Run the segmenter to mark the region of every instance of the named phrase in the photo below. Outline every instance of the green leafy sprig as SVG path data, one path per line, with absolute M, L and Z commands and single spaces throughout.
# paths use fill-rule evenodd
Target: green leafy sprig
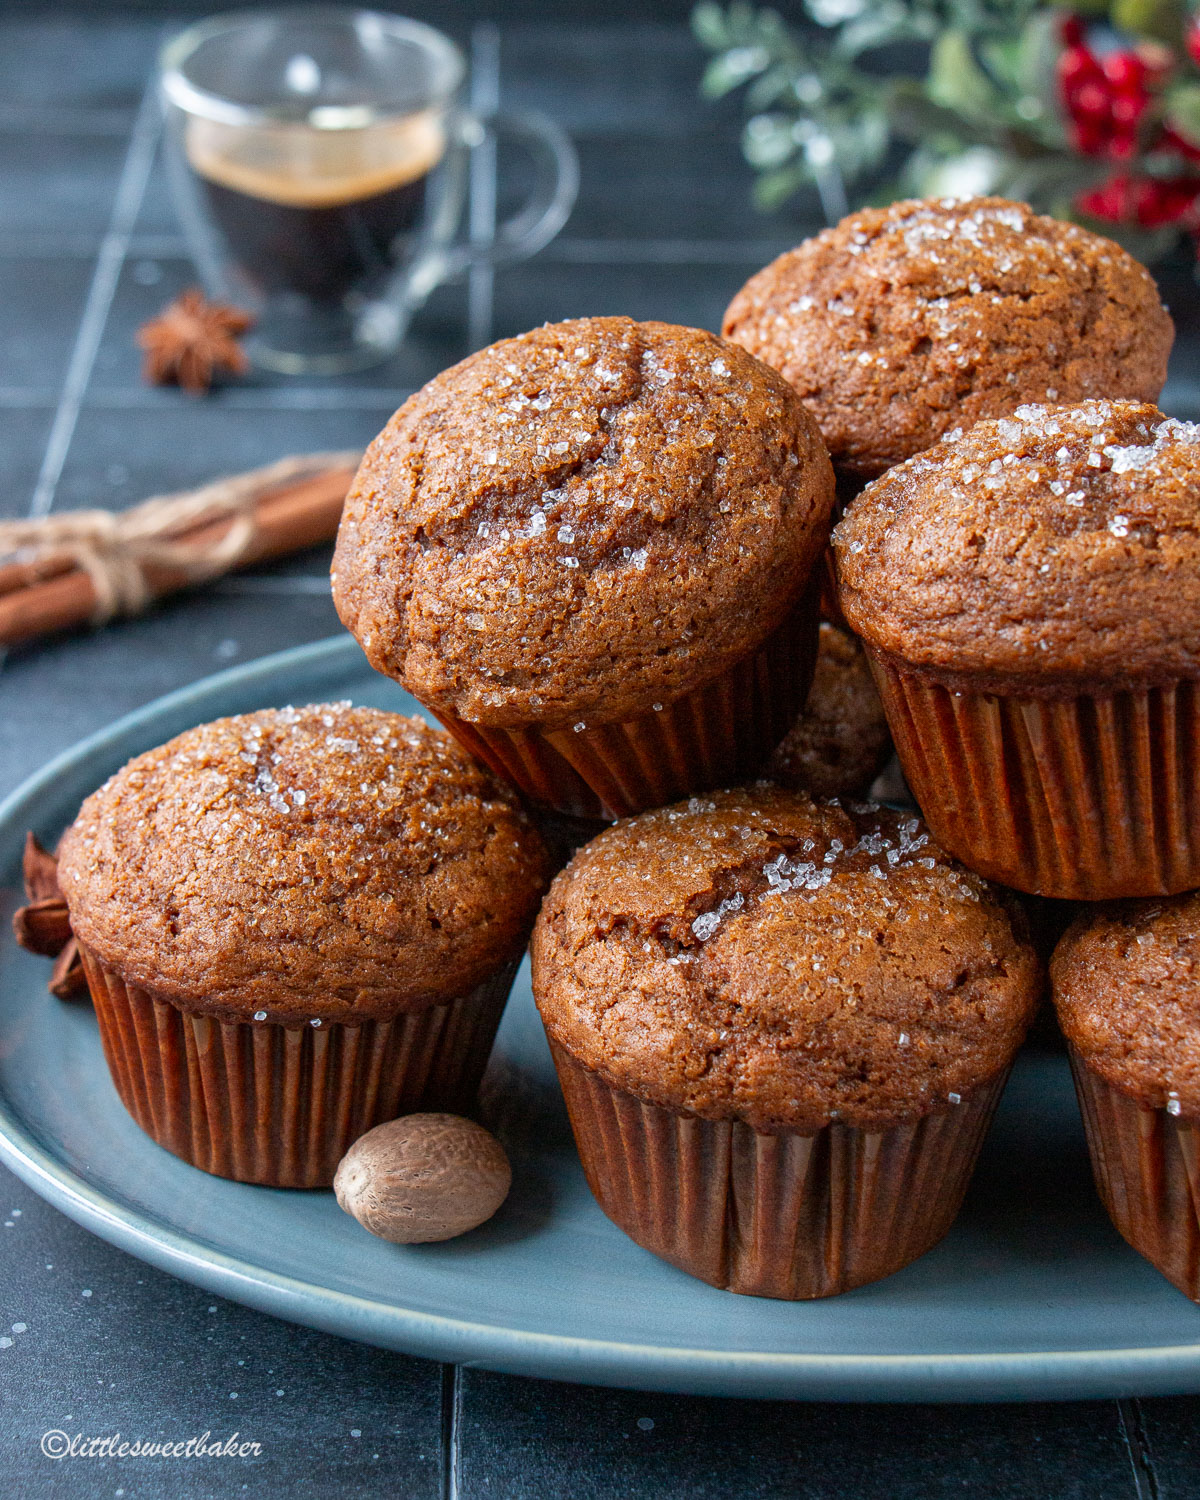
M 1075 150 L 1057 71 L 1062 54 L 1064 17 L 1090 12 L 1177 60 L 1154 117 L 1200 142 L 1200 75 L 1188 61 L 1182 37 L 1193 22 L 1178 0 L 1112 0 L 1080 0 L 1067 12 L 1028 0 L 803 0 L 808 26 L 791 28 L 775 11 L 745 3 L 696 5 L 692 20 L 694 34 L 710 55 L 701 90 L 714 99 L 743 88 L 748 115 L 741 145 L 755 173 L 754 200 L 763 210 L 775 209 L 805 185 L 816 185 L 831 222 L 845 211 L 846 185 L 874 178 L 875 196 L 1000 193 L 1070 218 L 1078 202 L 1116 171 L 1112 160 Z M 1155 253 L 1179 234 L 1178 228 L 1148 232 L 1134 223 L 1117 227 L 1134 252 Z M 1156 150 L 1150 142 L 1131 167 L 1151 178 L 1179 172 L 1179 160 Z

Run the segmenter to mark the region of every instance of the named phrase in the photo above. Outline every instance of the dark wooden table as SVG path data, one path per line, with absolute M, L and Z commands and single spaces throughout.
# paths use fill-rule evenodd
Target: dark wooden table
M 582 197 L 564 234 L 533 262 L 439 291 L 418 319 L 408 346 L 390 365 L 338 383 L 294 384 L 260 377 L 203 401 L 141 386 L 133 330 L 191 277 L 157 158 L 158 121 L 146 92 L 155 47 L 179 10 L 155 6 L 38 11 L 0 6 L 0 514 L 20 515 L 83 505 L 117 506 L 299 450 L 365 444 L 409 391 L 474 347 L 549 319 L 620 312 L 712 327 L 743 278 L 814 226 L 815 204 L 802 201 L 780 220 L 755 217 L 737 147 L 737 106 L 711 109 L 696 98 L 700 61 L 678 7 L 581 4 L 413 7 L 460 36 L 505 104 L 546 109 L 572 131 L 583 163 Z M 0 1168 L 0 1491 L 19 1497 L 461 1497 L 794 1497 L 904 1500 L 970 1494 L 981 1500 L 1200 1497 L 1200 1398 L 1031 1405 L 863 1407 L 713 1400 L 560 1385 L 407 1359 L 278 1322 L 152 1270 L 77 1228 Z M 323 551 L 226 582 L 134 621 L 10 653 L 0 670 L 0 791 L 7 792 L 56 752 L 125 711 L 218 668 L 337 631 Z M 262 1445 L 259 1459 L 133 1462 L 43 1458 L 38 1439 L 50 1428 L 149 1440 L 238 1433 Z M 1168 295 L 1185 330 L 1165 405 L 1177 415 L 1197 414 L 1196 287 L 1177 272 Z

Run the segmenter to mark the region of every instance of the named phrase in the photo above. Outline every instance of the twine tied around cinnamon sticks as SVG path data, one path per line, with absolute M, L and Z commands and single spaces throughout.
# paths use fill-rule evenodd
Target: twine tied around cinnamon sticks
M 351 451 L 292 456 L 247 473 L 220 479 L 197 490 L 153 497 L 126 511 L 82 510 L 35 520 L 0 521 L 0 645 L 9 645 L 48 631 L 140 612 L 153 600 L 175 590 L 211 580 L 233 569 L 329 540 L 336 532 L 341 507 L 361 454 Z

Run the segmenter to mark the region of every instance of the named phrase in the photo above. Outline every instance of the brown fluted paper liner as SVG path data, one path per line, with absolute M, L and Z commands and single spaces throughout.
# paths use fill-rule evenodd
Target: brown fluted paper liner
M 738 1293 L 794 1300 L 830 1296 L 892 1274 L 930 1249 L 947 1233 L 960 1207 L 1008 1070 L 979 1088 L 950 1111 L 874 1133 L 833 1124 L 813 1134 L 760 1132 L 740 1122 L 705 1120 L 647 1103 L 612 1087 L 552 1042 L 551 1048 L 588 1183 L 604 1212 L 639 1245 L 701 1280 Z
M 1103 1079 L 1071 1047 L 1070 1058 L 1097 1189 L 1116 1228 L 1129 1243 L 1192 1301 L 1200 1301 L 1200 1131 L 1197 1122 L 1170 1115 L 1165 1109 L 1147 1108 Z
M 1200 886 L 1200 690 L 1191 679 L 1105 695 L 1023 696 L 954 691 L 926 673 L 867 647 L 904 775 L 938 843 L 976 871 L 1022 891 L 1058 898 L 1093 900 L 1169 894 Z
M 399 1015 L 393 1020 L 314 1026 L 230 1021 L 187 1011 L 125 981 L 86 950 L 82 957 L 99 1023 L 103 1048 L 119 1096 L 132 1117 L 158 1144 L 205 1171 L 240 1181 L 293 1188 L 329 1187 L 345 1150 L 364 1132 L 401 1114 L 427 1109 L 461 1112 L 472 1105 L 515 972 L 515 963 L 462 998 Z
M 653 711 L 627 722 L 543 730 L 535 726 L 510 729 L 479 726 L 438 710 L 442 724 L 475 756 L 536 804 L 580 818 L 611 820 L 669 803 L 687 795 L 745 781 L 759 771 L 803 707 L 813 675 L 818 642 L 817 587 L 811 584 L 799 606 L 753 656 L 737 663 L 717 677 Z

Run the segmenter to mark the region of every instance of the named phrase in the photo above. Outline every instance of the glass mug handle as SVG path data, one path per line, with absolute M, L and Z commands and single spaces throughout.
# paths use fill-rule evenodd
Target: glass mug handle
M 500 264 L 530 257 L 546 245 L 562 228 L 573 209 L 579 186 L 579 164 L 575 149 L 567 133 L 548 117 L 538 113 L 497 112 L 481 118 L 466 116 L 462 123 L 466 140 L 475 152 L 491 152 L 492 162 L 488 177 L 493 185 L 496 147 L 506 139 L 523 148 L 533 164 L 535 179 L 527 203 L 499 225 L 494 223 L 494 204 L 473 199 L 471 213 L 480 212 L 479 235 L 471 234 L 472 243 L 460 248 L 461 266 L 480 263 Z
M 481 117 L 466 113 L 457 120 L 458 141 L 469 159 L 472 188 L 467 209 L 467 237 L 460 241 L 447 234 L 447 242 L 433 247 L 423 263 L 408 274 L 405 287 L 408 313 L 414 310 L 439 285 L 480 264 L 496 265 L 527 258 L 542 248 L 562 229 L 574 205 L 579 185 L 579 162 L 569 135 L 553 121 L 540 113 L 495 112 Z M 524 150 L 533 165 L 534 179 L 527 203 L 502 222 L 495 223 L 495 153 L 500 143 L 510 141 Z

